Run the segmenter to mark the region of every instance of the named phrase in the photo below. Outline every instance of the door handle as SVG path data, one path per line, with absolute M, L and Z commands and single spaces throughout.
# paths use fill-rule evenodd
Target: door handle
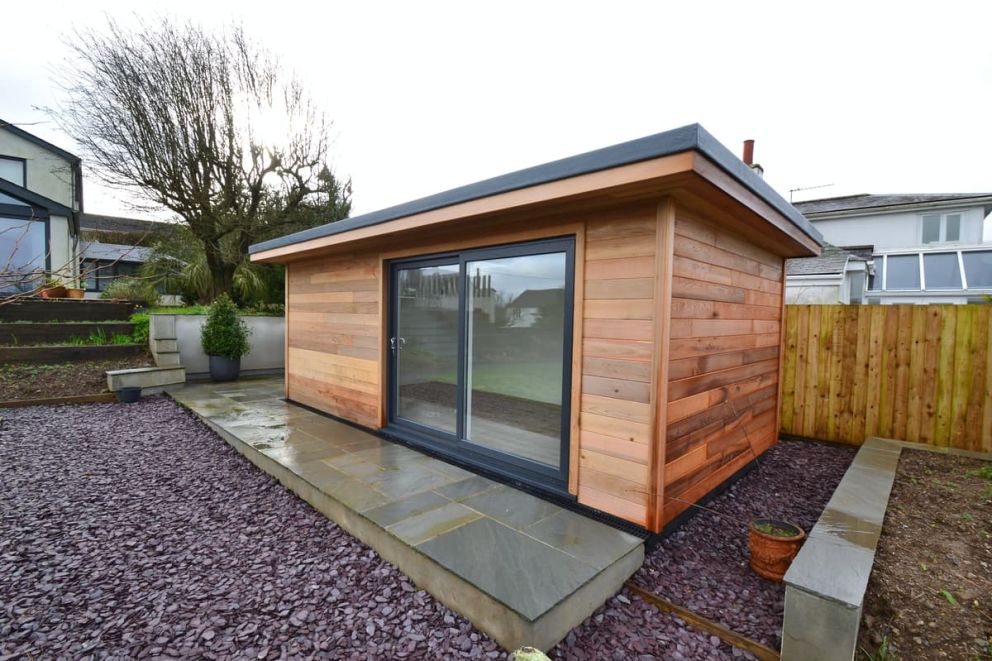
M 396 355 L 398 350 L 403 348 L 406 342 L 405 338 L 399 337 L 391 337 L 390 340 L 390 347 L 391 351 L 394 356 Z

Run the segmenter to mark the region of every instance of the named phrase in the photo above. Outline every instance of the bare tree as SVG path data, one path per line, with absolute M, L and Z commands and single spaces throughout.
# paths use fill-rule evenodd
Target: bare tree
M 326 192 L 326 176 L 334 177 L 328 165 L 330 123 L 295 77 L 286 73 L 273 55 L 251 42 L 238 27 L 216 34 L 194 25 L 162 19 L 152 25 L 141 22 L 136 30 L 127 30 L 111 19 L 105 31 L 81 30 L 67 43 L 74 52 L 63 73 L 64 102 L 50 112 L 80 145 L 99 178 L 109 185 L 133 191 L 142 200 L 175 212 L 202 244 L 213 296 L 231 290 L 235 272 L 253 242 L 295 229 L 300 217 L 295 212 Z M 345 217 L 350 210 L 350 182 L 331 188 L 341 194 L 328 209 L 337 210 L 326 222 Z

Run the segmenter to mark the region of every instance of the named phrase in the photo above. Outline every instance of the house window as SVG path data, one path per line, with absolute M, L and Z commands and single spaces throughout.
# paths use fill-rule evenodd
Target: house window
M 968 288 L 992 288 L 992 251 L 966 251 L 962 253 L 962 259 Z
M 920 258 L 918 253 L 910 255 L 891 255 L 885 257 L 885 290 L 917 290 L 921 288 L 920 269 Z
M 104 291 L 115 278 L 137 275 L 141 263 L 130 262 L 99 260 L 84 260 L 83 265 L 84 286 L 87 291 L 100 292 Z
M 951 214 L 927 214 L 922 217 L 922 243 L 927 244 L 960 241 L 961 227 L 961 214 L 956 212 Z
M 24 188 L 26 184 L 25 166 L 26 162 L 24 159 L 2 156 L 0 156 L 0 178 L 4 179 Z
M 0 217 L 0 290 L 7 292 L 28 291 L 37 286 L 37 281 L 45 272 L 47 261 L 47 234 L 45 222 L 18 218 Z
M 957 252 L 953 253 L 944 253 L 924 254 L 924 271 L 925 285 L 927 289 L 958 289 L 962 288 L 960 268 Z

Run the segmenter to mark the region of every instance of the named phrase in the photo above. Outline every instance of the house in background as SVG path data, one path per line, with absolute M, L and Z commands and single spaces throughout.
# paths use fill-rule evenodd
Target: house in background
M 49 273 L 73 282 L 78 272 L 76 247 L 79 231 L 79 216 L 83 207 L 81 161 L 78 157 L 0 119 L 0 290 L 10 293 L 34 289 Z
M 148 260 L 150 252 L 149 246 L 155 235 L 166 226 L 160 222 L 121 217 L 83 213 L 80 220 L 81 237 L 79 255 L 81 276 L 86 298 L 97 298 L 115 278 L 136 275 L 142 264 Z
M 992 294 L 992 243 L 985 242 L 984 225 L 992 210 L 992 193 L 975 194 L 935 194 L 857 195 L 798 202 L 794 204 L 832 245 L 847 248 L 853 255 L 866 256 L 864 247 L 870 247 L 871 261 L 867 263 L 867 287 L 861 303 L 955 303 L 984 302 L 986 296 Z M 838 300 L 804 301 L 796 299 L 816 274 L 838 278 L 842 256 L 836 255 L 823 262 L 796 260 L 789 266 L 788 287 L 793 293 L 793 302 L 859 302 L 848 288 L 846 301 L 841 291 Z
M 843 248 L 827 245 L 820 256 L 786 260 L 786 304 L 861 304 L 865 302 L 868 281 L 874 271 L 871 246 L 856 248 Z
M 147 236 L 163 224 L 150 221 L 83 213 L 82 174 L 80 158 L 16 126 L 0 120 L 0 292 L 8 294 L 33 291 L 47 276 L 58 277 L 68 284 L 85 287 L 88 298 L 96 298 L 112 278 L 133 274 L 148 257 Z

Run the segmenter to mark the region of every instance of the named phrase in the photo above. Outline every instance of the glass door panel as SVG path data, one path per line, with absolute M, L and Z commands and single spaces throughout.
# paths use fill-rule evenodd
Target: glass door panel
M 466 339 L 464 439 L 488 449 L 558 469 L 561 465 L 563 388 L 565 350 L 567 261 L 565 251 L 466 261 Z
M 455 435 L 457 430 L 459 305 L 459 263 L 426 265 L 396 269 L 395 282 L 396 328 L 389 345 L 395 363 L 396 415 L 413 423 Z

